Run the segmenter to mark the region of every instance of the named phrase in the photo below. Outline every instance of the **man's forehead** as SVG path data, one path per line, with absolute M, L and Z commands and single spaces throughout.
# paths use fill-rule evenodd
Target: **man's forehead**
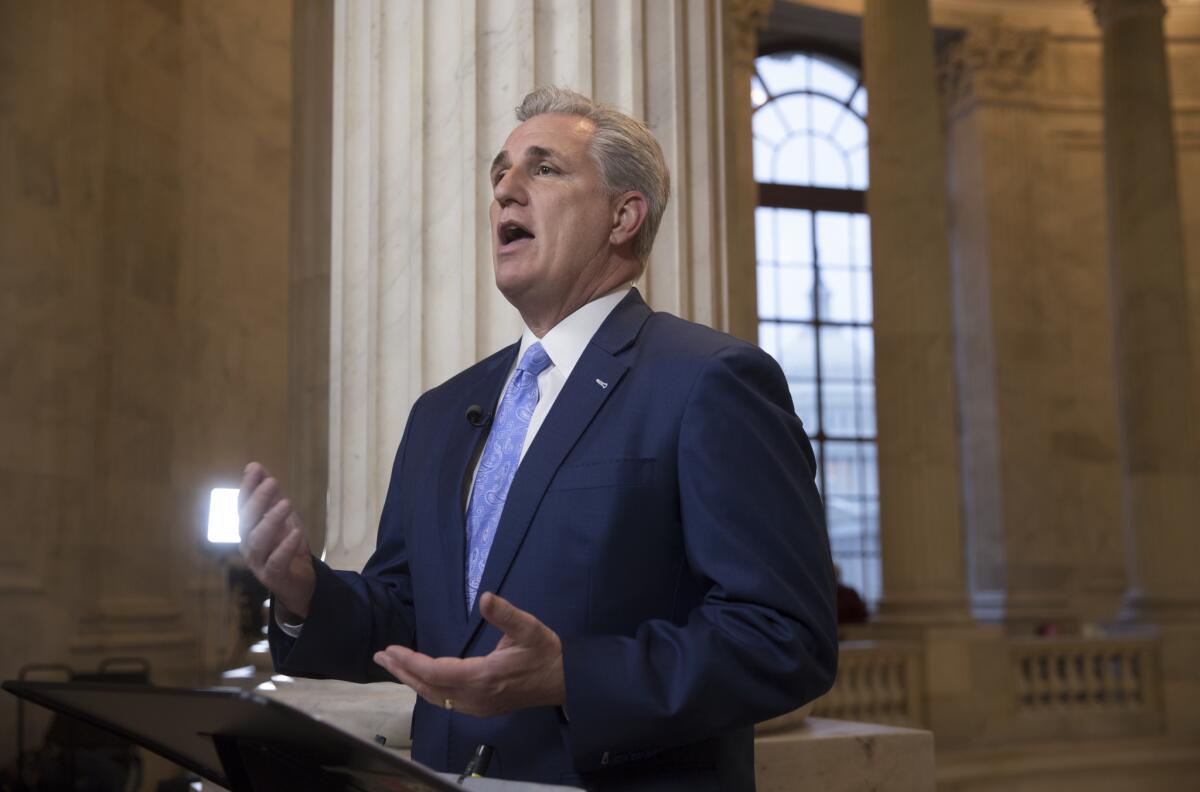
M 556 113 L 549 113 L 536 116 L 518 125 L 510 133 L 497 157 L 497 161 L 506 156 L 510 158 L 524 153 L 543 157 L 545 151 L 568 155 L 586 146 L 594 129 L 594 124 L 588 119 L 583 117 Z

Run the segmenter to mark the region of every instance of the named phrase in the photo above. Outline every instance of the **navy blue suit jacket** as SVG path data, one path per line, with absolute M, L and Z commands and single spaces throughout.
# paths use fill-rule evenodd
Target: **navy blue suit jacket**
M 786 382 L 776 362 L 754 345 L 648 308 L 635 290 L 614 309 L 586 348 L 515 474 L 479 591 L 495 591 L 550 626 L 563 639 L 568 721 L 556 707 L 532 708 L 482 720 L 419 702 L 413 718 L 414 758 L 439 770 L 460 771 L 480 742 L 496 747 L 490 776 L 621 789 L 753 789 L 753 724 L 796 708 L 830 688 L 836 669 L 835 586 L 811 448 L 793 408 Z M 375 650 L 400 643 L 432 656 L 482 656 L 496 647 L 500 634 L 464 604 L 464 498 L 473 460 L 487 432 L 463 417 L 473 403 L 493 410 L 518 349 L 513 344 L 423 395 L 414 406 L 395 460 L 374 554 L 360 574 L 331 570 L 319 561 L 312 609 L 299 640 L 284 635 L 271 619 L 271 645 L 277 668 L 284 673 L 365 681 L 389 678 L 371 659 Z

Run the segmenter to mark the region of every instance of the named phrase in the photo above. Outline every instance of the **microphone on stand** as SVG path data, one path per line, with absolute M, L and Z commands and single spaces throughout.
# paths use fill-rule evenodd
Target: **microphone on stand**
M 467 409 L 465 415 L 467 422 L 472 426 L 477 428 L 485 426 L 491 421 L 492 416 L 484 413 L 483 408 L 476 404 L 472 404 Z

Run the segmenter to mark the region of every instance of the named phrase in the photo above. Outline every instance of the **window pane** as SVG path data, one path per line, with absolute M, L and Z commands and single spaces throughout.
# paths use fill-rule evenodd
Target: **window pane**
M 861 85 L 851 102 L 851 106 L 859 116 L 865 118 L 868 112 L 867 95 L 867 91 Z
M 823 327 L 821 333 L 821 380 L 849 382 L 855 380 L 854 328 L 836 327 Z
M 854 300 L 853 320 L 858 322 L 869 323 L 873 322 L 873 306 L 871 274 L 869 270 L 854 270 L 851 275 L 853 284 Z
M 759 346 L 779 362 L 778 325 L 773 322 L 759 322 Z
M 859 384 L 854 386 L 857 414 L 857 426 L 856 435 L 864 437 L 874 437 L 876 433 L 876 421 L 875 388 L 873 382 L 869 384 Z
M 854 284 L 856 273 L 842 267 L 828 268 L 822 267 L 820 271 L 820 315 L 823 320 L 851 322 L 855 320 L 855 303 Z
M 774 151 L 772 147 L 765 143 L 756 139 L 753 143 L 753 166 L 755 181 L 763 183 L 772 182 L 772 174 Z
M 761 206 L 756 208 L 755 216 L 756 236 L 755 242 L 756 246 L 756 257 L 759 262 L 772 262 L 776 261 L 775 240 L 775 210 Z
M 853 189 L 866 190 L 868 185 L 869 176 L 867 151 L 865 147 L 848 152 L 849 166 L 848 182 L 846 186 Z
M 831 502 L 839 496 L 846 496 L 856 498 L 862 495 L 861 459 L 857 449 L 858 443 L 847 441 L 831 441 L 825 442 L 827 486 L 826 484 L 826 498 Z M 840 503 L 844 514 L 848 512 L 859 513 L 851 507 L 852 500 L 842 499 Z
M 820 429 L 817 406 L 817 387 L 815 382 L 794 382 L 789 385 L 796 414 L 801 420 L 807 433 L 811 436 L 817 434 Z
M 870 240 L 870 226 L 868 216 L 863 214 L 851 215 L 852 265 L 870 268 L 871 245 Z
M 831 382 L 824 379 L 821 384 L 822 408 L 822 419 L 826 436 L 851 437 L 857 436 L 857 407 L 855 385 L 848 383 Z
M 882 596 L 881 567 L 880 559 L 878 553 L 864 558 L 863 566 L 865 577 L 864 585 L 861 593 L 869 608 L 874 609 Z
M 778 270 L 777 300 L 776 305 L 779 318 L 783 319 L 808 321 L 812 319 L 812 283 L 813 273 L 811 269 L 803 266 L 780 266 Z
M 847 327 L 826 327 L 821 328 L 821 378 L 833 381 L 851 382 L 856 381 L 870 381 L 873 377 L 873 336 L 871 328 Z
M 798 53 L 782 53 L 784 54 L 762 56 L 756 59 L 755 65 L 758 75 L 772 95 L 778 95 L 790 91 L 808 88 L 808 56 Z
M 874 337 L 872 328 L 854 328 L 852 331 L 856 356 L 856 378 L 861 381 L 873 381 L 874 375 Z
M 873 442 L 860 443 L 860 449 L 864 462 L 863 466 L 864 480 L 862 484 L 862 491 L 864 495 L 872 499 L 873 507 L 873 524 L 877 532 L 878 524 L 878 500 L 879 496 L 878 479 L 877 445 Z
M 760 263 L 757 267 L 757 290 L 758 312 L 760 318 L 778 318 L 777 292 L 778 268 L 771 263 Z
M 812 441 L 812 445 L 815 461 L 817 477 L 817 484 L 818 490 L 824 498 L 824 485 L 823 456 L 824 450 L 823 443 L 816 441 Z
M 841 151 L 829 141 L 818 137 L 811 137 L 813 156 L 812 185 L 836 188 L 845 188 L 849 186 L 849 174 L 846 161 Z
M 850 98 L 858 83 L 858 76 L 850 74 L 842 65 L 820 56 L 814 56 L 810 62 L 811 88 L 831 95 L 843 102 Z
M 850 152 L 865 146 L 867 142 L 867 132 L 866 125 L 850 111 L 843 108 L 844 112 L 839 118 L 837 126 L 830 132 L 843 152 Z
M 812 264 L 812 213 L 808 211 L 781 209 L 776 211 L 776 221 L 777 241 L 776 259 L 782 263 Z
M 808 126 L 812 132 L 823 135 L 831 135 L 840 118 L 845 110 L 844 106 L 824 96 L 814 95 L 809 102 L 810 122 Z
M 773 145 L 782 141 L 787 134 L 780 117 L 779 113 L 775 112 L 775 105 L 771 104 L 755 112 L 753 116 L 753 134 L 755 138 Z
M 816 218 L 816 230 L 818 258 L 822 265 L 847 265 L 852 263 L 853 256 L 852 252 L 851 215 L 846 213 L 818 212 Z
M 866 574 L 863 556 L 857 553 L 847 553 L 839 555 L 835 553 L 834 562 L 837 566 L 840 582 L 856 591 L 866 600 L 865 590 Z
M 854 500 L 839 496 L 831 496 L 826 500 L 827 524 L 832 552 L 839 556 L 851 558 L 861 554 L 864 550 L 862 522 L 858 504 Z
M 778 326 L 779 353 L 776 357 L 789 381 L 815 380 L 814 331 L 810 326 L 787 324 Z
M 783 184 L 807 184 L 812 183 L 810 138 L 794 134 L 776 149 L 773 163 L 770 170 L 771 176 L 770 181 Z

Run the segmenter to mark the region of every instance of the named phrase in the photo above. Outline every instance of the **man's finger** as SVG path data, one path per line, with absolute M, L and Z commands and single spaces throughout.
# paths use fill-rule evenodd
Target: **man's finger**
M 287 536 L 286 517 L 291 508 L 288 500 L 281 500 L 264 515 L 258 523 L 244 538 L 242 544 L 242 553 L 253 571 L 261 571 L 269 558 Z
M 459 690 L 480 688 L 482 680 L 486 658 L 465 658 L 449 657 L 433 658 L 398 645 L 387 648 L 386 653 L 394 664 L 410 676 L 420 679 L 423 683 L 435 688 Z
M 263 479 L 268 476 L 265 468 L 259 463 L 252 461 L 246 465 L 240 485 L 238 503 L 239 513 L 246 503 L 246 502 Z
M 531 614 L 518 608 L 505 599 L 490 592 L 486 592 L 481 595 L 480 604 L 480 613 L 483 619 L 517 642 L 524 642 L 536 638 L 540 629 L 545 626 Z
M 244 537 L 248 535 L 264 517 L 264 515 L 278 501 L 278 482 L 273 478 L 268 476 L 262 480 L 248 497 L 245 503 L 239 510 L 239 532 Z
M 433 703 L 440 705 L 442 702 L 437 700 L 436 692 L 422 680 L 411 674 L 402 666 L 386 651 L 379 651 L 374 656 L 374 661 L 403 683 L 411 688 L 420 696 Z
M 285 524 L 289 531 L 296 531 L 301 539 L 306 538 L 302 523 L 299 518 L 294 509 L 288 515 L 285 521 Z M 306 557 L 310 554 L 307 541 L 298 541 L 293 548 L 293 555 Z
M 414 672 L 410 666 L 398 659 L 397 654 L 393 650 L 400 647 L 389 647 L 389 650 L 377 652 L 374 658 L 376 663 L 383 667 L 399 680 L 410 687 L 422 697 L 437 705 L 442 706 L 446 698 L 462 698 L 466 692 L 456 688 L 441 687 L 432 683 L 421 675 Z M 409 651 L 408 655 L 415 655 Z
M 301 534 L 296 531 L 290 531 L 268 556 L 262 566 L 263 576 L 269 580 L 285 580 L 290 571 L 291 557 L 295 554 L 296 546 L 301 544 Z

